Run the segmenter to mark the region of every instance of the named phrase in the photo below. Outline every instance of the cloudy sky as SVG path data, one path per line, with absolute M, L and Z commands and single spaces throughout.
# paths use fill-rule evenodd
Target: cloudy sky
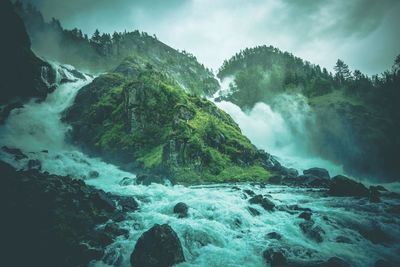
M 79 27 L 90 36 L 97 27 L 101 31 L 108 32 L 138 29 L 156 35 L 163 42 L 175 48 L 193 53 L 204 65 L 217 69 L 225 59 L 244 48 L 263 44 L 272 45 L 314 63 L 318 64 L 331 70 L 337 59 L 341 58 L 353 69 L 358 69 L 369 74 L 381 73 L 392 65 L 395 56 L 400 54 L 400 0 L 246 0 L 73 0 L 26 0 L 37 6 L 48 20 L 52 17 L 59 18 L 66 28 Z

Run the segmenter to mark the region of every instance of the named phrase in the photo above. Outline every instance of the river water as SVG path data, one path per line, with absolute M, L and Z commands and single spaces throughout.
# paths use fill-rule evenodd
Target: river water
M 140 205 L 140 211 L 129 214 L 128 219 L 120 223 L 122 227 L 128 229 L 130 233 L 129 238 L 120 238 L 108 247 L 104 261 L 92 262 L 91 266 L 130 266 L 129 257 L 137 240 L 141 234 L 156 223 L 160 224 L 167 223 L 177 232 L 182 244 L 186 261 L 177 266 L 267 266 L 262 257 L 262 252 L 269 247 L 282 247 L 290 259 L 300 261 L 325 260 L 333 256 L 341 257 L 356 267 L 372 267 L 375 261 L 382 258 L 400 264 L 400 220 L 398 210 L 393 212 L 393 207 L 400 204 L 398 199 L 387 196 L 379 203 L 371 203 L 365 199 L 328 197 L 323 190 L 277 186 L 262 187 L 248 184 L 201 186 L 188 187 L 154 184 L 147 186 L 131 184 L 127 185 L 120 185 L 120 181 L 125 177 L 135 179 L 135 175 L 121 170 L 116 166 L 104 162 L 100 159 L 89 157 L 64 141 L 69 126 L 60 121 L 61 113 L 72 104 L 75 96 L 81 87 L 89 83 L 93 78 L 78 79 L 69 71 L 72 67 L 64 67 L 54 64 L 59 73 L 75 81 L 62 84 L 42 102 L 38 103 L 33 100 L 20 109 L 13 110 L 5 124 L 0 127 L 0 144 L 20 149 L 32 159 L 39 159 L 43 165 L 41 170 L 60 175 L 68 175 L 78 179 L 84 179 L 87 184 L 116 194 L 136 197 Z M 312 209 L 312 218 L 322 230 L 322 242 L 318 243 L 304 234 L 298 225 L 305 220 L 298 218 L 300 211 L 291 205 Z M 249 198 L 244 189 L 252 190 L 256 194 L 267 195 L 277 206 L 275 211 L 269 212 L 256 205 L 250 205 L 261 213 L 254 217 L 248 210 Z M 173 206 L 179 202 L 185 202 L 189 207 L 189 218 L 178 218 L 173 212 Z M 16 161 L 1 149 L 0 158 L 21 169 L 26 168 L 28 159 Z M 283 238 L 279 241 L 267 238 L 269 232 L 278 232 Z M 233 116 L 238 122 L 245 134 L 251 133 L 251 129 L 243 129 L 246 125 L 240 122 L 240 118 Z M 90 171 L 99 171 L 99 177 L 90 179 Z M 225 109 L 231 108 L 227 102 Z M 378 233 L 378 239 L 373 236 Z

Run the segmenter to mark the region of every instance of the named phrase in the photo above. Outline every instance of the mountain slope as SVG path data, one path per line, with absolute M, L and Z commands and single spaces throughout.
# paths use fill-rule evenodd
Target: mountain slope
M 37 57 L 31 50 L 31 43 L 22 21 L 14 11 L 11 3 L 7 1 L 1 1 L 0 6 L 0 28 L 5 37 L 0 44 L 0 55 L 1 59 L 0 66 L 0 104 L 4 103 L 17 98 L 22 99 L 35 96 L 40 97 L 45 97 L 52 82 L 54 84 L 55 74 L 50 65 Z
M 316 121 L 308 130 L 311 142 L 311 149 L 319 155 L 343 166 L 348 173 L 379 179 L 392 180 L 398 179 L 399 168 L 398 152 L 400 148 L 400 112 L 399 107 L 400 99 L 399 86 L 400 88 L 399 57 L 392 69 L 381 75 L 370 78 L 358 71 L 351 72 L 343 61 L 339 60 L 336 66 L 334 75 L 319 67 L 278 49 L 271 47 L 262 46 L 244 50 L 227 60 L 220 69 L 218 75 L 220 79 L 230 78 L 234 81 L 230 85 L 230 92 L 219 99 L 228 99 L 245 110 L 250 109 L 258 102 L 263 102 L 272 105 L 276 96 L 283 94 L 301 94 L 306 96 Z
M 73 126 L 71 137 L 78 144 L 93 154 L 99 155 L 126 168 L 137 169 L 154 174 L 164 175 L 178 183 L 189 184 L 251 180 L 266 181 L 272 173 L 285 170 L 268 154 L 258 150 L 241 132 L 238 126 L 226 113 L 219 109 L 211 102 L 203 98 L 185 93 L 176 82 L 148 65 L 144 65 L 132 58 L 128 58 L 113 72 L 100 76 L 78 93 L 74 105 L 66 112 L 66 121 Z
M 148 63 L 160 71 L 173 78 L 188 92 L 200 95 L 211 95 L 218 89 L 219 85 L 212 72 L 197 61 L 193 55 L 184 51 L 180 52 L 159 41 L 155 36 L 151 36 L 144 32 L 137 31 L 120 33 L 114 31 L 113 35 L 106 33 L 100 34 L 97 30 L 90 39 L 78 29 L 68 30 L 63 29 L 60 22 L 54 18 L 50 23 L 44 21 L 42 14 L 31 5 L 25 6 L 19 3 L 14 6 L 24 21 L 32 41 L 33 49 L 39 54 L 65 64 L 70 64 L 80 69 L 85 69 L 95 73 L 108 71 L 113 69 L 120 64 L 121 61 L 128 56 L 134 56 L 145 64 Z

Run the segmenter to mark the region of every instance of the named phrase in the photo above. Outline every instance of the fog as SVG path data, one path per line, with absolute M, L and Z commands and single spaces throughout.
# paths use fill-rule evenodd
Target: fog
M 243 48 L 266 44 L 275 46 L 331 70 L 338 58 L 344 59 L 352 69 L 359 69 L 368 74 L 381 73 L 391 66 L 396 55 L 400 53 L 400 35 L 397 28 L 400 23 L 400 1 L 395 0 L 313 1 L 301 1 L 275 0 L 271 1 L 223 0 L 218 1 L 208 0 L 175 0 L 171 1 L 153 0 L 117 0 L 113 1 L 101 0 L 75 0 L 65 1 L 43 0 L 24 0 L 24 2 L 31 2 L 42 11 L 46 19 L 53 17 L 59 18 L 66 28 L 78 27 L 90 35 L 97 29 L 108 32 L 138 29 L 156 35 L 159 39 L 175 48 L 191 52 L 206 66 L 218 69 L 222 62 Z

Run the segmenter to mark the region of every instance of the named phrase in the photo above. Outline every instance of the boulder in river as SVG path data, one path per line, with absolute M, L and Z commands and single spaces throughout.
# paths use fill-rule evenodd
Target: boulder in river
M 317 242 L 317 243 L 321 243 L 323 240 L 323 236 L 325 233 L 325 232 L 320 226 L 316 226 L 314 222 L 315 221 L 310 220 L 300 223 L 299 225 L 303 233 L 309 238 Z
M 42 166 L 41 161 L 37 159 L 30 159 L 28 162 L 28 166 L 27 166 L 29 170 L 38 169 L 36 170 L 41 170 Z
M 307 176 L 314 176 L 318 178 L 329 179 L 330 177 L 329 173 L 326 169 L 314 167 L 303 171 L 303 174 Z
M 138 240 L 132 253 L 130 259 L 131 267 L 143 266 L 150 267 L 168 267 L 185 261 L 181 243 L 175 231 L 167 224 L 160 225 L 156 224 L 151 228 L 142 234 L 142 235 Z
M 369 196 L 369 190 L 362 184 L 346 177 L 341 175 L 336 175 L 338 176 L 333 177 L 331 183 L 329 187 L 329 191 L 328 193 L 333 196 L 341 196 L 345 197 L 346 196 L 365 197 Z
M 266 262 L 270 264 L 271 267 L 281 266 L 285 266 L 287 262 L 287 259 L 285 254 L 283 250 L 278 248 L 268 248 L 263 252 L 263 256 Z
M 177 214 L 179 218 L 184 218 L 188 217 L 188 210 L 189 208 L 186 203 L 180 202 L 174 206 L 173 212 Z
M 272 201 L 265 197 L 261 195 L 256 195 L 249 200 L 250 204 L 257 204 L 263 207 L 265 210 L 270 211 L 274 210 L 275 205 Z
M 269 233 L 265 236 L 269 239 L 273 239 L 280 240 L 282 238 L 281 234 L 280 234 L 277 232 L 271 232 Z

